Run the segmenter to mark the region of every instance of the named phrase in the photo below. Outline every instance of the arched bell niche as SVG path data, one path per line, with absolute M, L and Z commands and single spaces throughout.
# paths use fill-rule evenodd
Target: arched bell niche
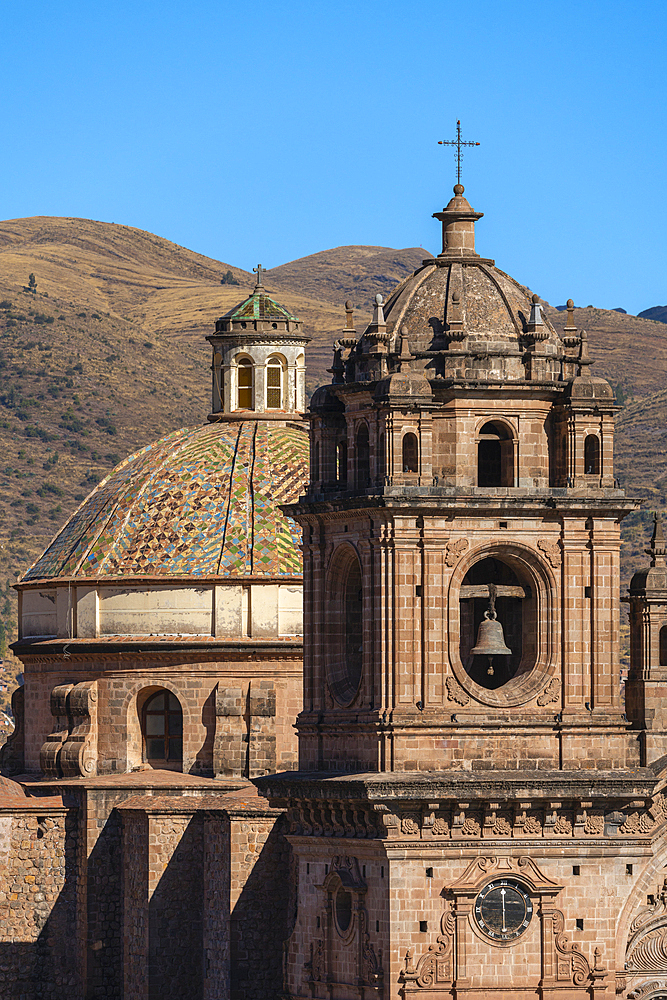
M 510 565 L 495 557 L 486 557 L 472 566 L 466 575 L 460 590 L 460 656 L 466 672 L 478 684 L 487 689 L 495 689 L 504 685 L 519 673 L 532 669 L 536 659 L 534 595 L 529 582 L 521 579 Z M 486 635 L 488 652 L 474 654 L 478 637 L 483 640 Z M 490 653 L 493 648 L 502 648 L 503 641 L 510 654 Z M 484 621 L 492 621 L 495 615 L 495 627 L 486 625 L 480 633 L 480 627 Z
M 483 704 L 499 706 L 523 705 L 540 693 L 556 672 L 556 637 L 560 626 L 556 582 L 550 570 L 537 553 L 515 544 L 486 546 L 462 561 L 452 576 L 449 603 L 450 664 L 462 687 Z M 487 612 L 502 627 L 479 630 Z M 474 652 L 480 641 L 489 652 Z M 502 654 L 503 643 L 510 653 Z

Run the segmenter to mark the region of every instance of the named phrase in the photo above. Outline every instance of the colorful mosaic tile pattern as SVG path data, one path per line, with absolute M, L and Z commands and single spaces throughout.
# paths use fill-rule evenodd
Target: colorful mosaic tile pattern
M 277 426 L 267 421 L 249 421 L 238 423 L 218 423 L 177 431 L 125 459 L 87 498 L 23 578 L 27 580 L 75 576 L 111 577 L 143 575 L 184 576 L 250 576 L 301 575 L 300 530 L 277 506 L 297 498 L 303 491 L 308 478 L 308 437 L 305 429 Z

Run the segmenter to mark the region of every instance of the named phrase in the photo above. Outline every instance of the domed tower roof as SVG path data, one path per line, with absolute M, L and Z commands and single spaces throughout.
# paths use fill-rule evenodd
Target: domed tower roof
M 480 256 L 475 250 L 475 223 L 483 214 L 474 211 L 465 197 L 463 185 L 456 184 L 452 198 L 446 207 L 433 215 L 443 223 L 443 246 L 439 256 L 424 261 L 424 265 L 396 288 L 386 304 L 380 303 L 383 314 L 380 328 L 375 317 L 356 348 L 359 376 L 381 377 L 384 371 L 375 364 L 382 352 L 395 359 L 402 338 L 407 338 L 412 351 L 427 369 L 429 376 L 455 379 L 516 381 L 525 380 L 553 381 L 562 379 L 563 341 L 543 312 L 540 298 L 495 266 L 495 261 Z M 386 348 L 377 348 L 379 329 Z

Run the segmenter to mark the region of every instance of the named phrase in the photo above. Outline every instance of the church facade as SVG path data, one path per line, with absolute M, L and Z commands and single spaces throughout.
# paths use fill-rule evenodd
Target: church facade
M 218 321 L 212 335 L 212 407 L 206 427 L 178 432 L 131 457 L 99 485 L 19 584 L 25 706 L 13 739 L 3 750 L 0 801 L 0 992 L 33 1000 L 88 998 L 219 1000 L 370 1000 L 654 998 L 667 995 L 667 690 L 667 548 L 657 519 L 646 568 L 630 585 L 631 669 L 623 698 L 619 662 L 620 524 L 639 503 L 620 490 L 613 471 L 614 397 L 608 383 L 592 374 L 585 331 L 577 331 L 571 301 L 564 337 L 544 317 L 539 299 L 475 251 L 475 213 L 459 185 L 442 213 L 443 247 L 384 301 L 378 295 L 371 324 L 358 335 L 351 306 L 335 348 L 331 384 L 317 389 L 310 402 L 310 449 L 304 429 L 304 335 L 299 322 L 258 283 L 250 296 Z

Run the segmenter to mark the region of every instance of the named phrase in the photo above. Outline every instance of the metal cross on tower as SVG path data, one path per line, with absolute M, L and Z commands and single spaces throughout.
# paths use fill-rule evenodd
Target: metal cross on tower
M 463 158 L 462 147 L 480 146 L 480 142 L 466 141 L 462 140 L 461 135 L 461 125 L 460 120 L 457 123 L 457 138 L 454 140 L 440 140 L 438 144 L 456 147 L 457 175 L 457 183 L 461 184 L 461 163 Z

